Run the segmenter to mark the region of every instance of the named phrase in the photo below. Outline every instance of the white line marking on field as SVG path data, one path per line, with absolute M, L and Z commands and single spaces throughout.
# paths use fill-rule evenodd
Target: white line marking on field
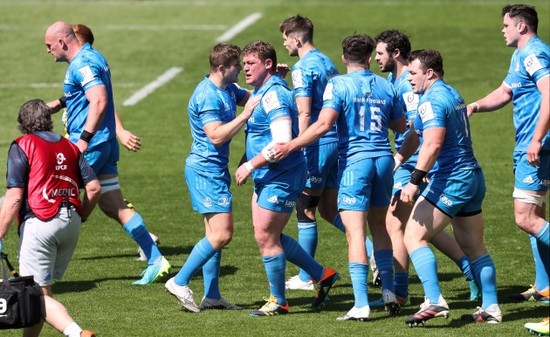
M 44 83 L 0 83 L 0 89 L 23 88 L 30 88 L 34 89 L 41 88 L 58 88 L 62 89 L 63 87 L 62 82 L 48 83 L 42 82 Z M 123 88 L 132 88 L 138 86 L 134 83 L 122 83 L 118 82 L 113 84 L 114 87 Z
M 239 22 L 215 40 L 218 42 L 225 42 L 229 40 L 237 35 L 248 27 L 253 24 L 257 21 L 263 16 L 261 12 L 257 12 L 251 14 Z
M 136 92 L 129 98 L 123 102 L 123 106 L 133 106 L 153 92 L 158 88 L 165 84 L 175 77 L 178 74 L 183 71 L 183 68 L 177 67 L 173 67 L 169 69 L 155 80 L 145 86 Z

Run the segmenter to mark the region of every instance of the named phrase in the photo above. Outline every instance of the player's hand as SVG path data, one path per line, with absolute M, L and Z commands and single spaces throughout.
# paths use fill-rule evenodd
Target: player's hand
M 542 147 L 542 146 L 541 142 L 533 140 L 532 140 L 529 145 L 527 151 L 527 160 L 531 166 L 539 166 L 540 164 L 540 158 L 539 154 Z
M 261 97 L 261 95 L 257 95 L 255 96 L 251 96 L 246 103 L 242 112 L 245 116 L 250 117 L 252 113 L 260 101 Z
M 277 71 L 282 78 L 285 78 L 287 74 L 290 70 L 290 67 L 287 65 L 289 64 L 279 63 L 277 65 Z
M 245 184 L 248 178 L 251 174 L 252 173 L 249 169 L 245 167 L 245 164 L 241 164 L 237 169 L 235 173 L 235 179 L 238 186 Z
M 409 183 L 401 190 L 400 197 L 400 199 L 402 202 L 410 204 L 410 205 L 414 204 L 414 199 L 417 194 L 418 194 L 419 190 L 419 186 Z
M 121 144 L 127 148 L 130 151 L 136 152 L 141 149 L 141 139 L 137 136 L 127 130 L 122 130 L 118 132 L 117 131 L 117 136 Z
M 474 110 L 474 106 L 470 104 L 466 106 L 467 110 L 467 116 L 470 117 L 471 117 L 474 112 L 475 112 Z
M 275 160 L 278 161 L 288 156 L 288 155 L 291 151 L 289 145 L 288 147 L 288 143 L 277 143 L 270 149 L 270 153 Z

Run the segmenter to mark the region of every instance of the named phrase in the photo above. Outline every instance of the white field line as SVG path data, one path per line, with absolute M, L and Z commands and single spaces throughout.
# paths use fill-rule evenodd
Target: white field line
M 129 98 L 123 102 L 123 106 L 133 106 L 153 92 L 158 88 L 165 84 L 174 78 L 178 74 L 183 71 L 183 68 L 177 67 L 172 67 L 165 72 L 156 79 L 145 86 L 136 92 Z
M 258 12 L 251 14 L 239 22 L 215 40 L 218 42 L 224 42 L 228 41 L 243 31 L 248 27 L 253 24 L 257 21 L 262 17 L 262 13 Z

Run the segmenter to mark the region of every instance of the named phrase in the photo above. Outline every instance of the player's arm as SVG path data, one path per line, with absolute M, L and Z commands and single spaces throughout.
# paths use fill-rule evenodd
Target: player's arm
M 474 102 L 467 105 L 467 113 L 470 117 L 473 113 L 484 112 L 488 112 L 497 110 L 503 107 L 507 104 L 512 101 L 512 89 L 503 82 L 499 87 L 484 97 Z
M 302 148 L 316 141 L 330 130 L 338 117 L 338 112 L 331 108 L 323 108 L 320 113 L 317 121 L 311 125 L 301 134 L 287 143 L 282 143 L 274 144 L 273 153 L 277 161 L 285 157 L 290 153 L 294 151 Z
M 407 129 L 407 123 L 406 118 L 404 115 L 400 118 L 395 120 L 389 120 L 388 125 L 391 130 L 398 133 L 404 133 Z
M 244 107 L 243 111 L 230 122 L 224 124 L 220 121 L 218 121 L 206 124 L 203 128 L 207 136 L 214 146 L 221 146 L 235 136 L 246 122 L 251 115 L 254 109 L 257 105 L 261 97 L 260 94 L 248 100 Z
M 236 182 L 239 186 L 245 183 L 247 178 L 251 175 L 254 170 L 258 168 L 277 161 L 279 160 L 275 155 L 273 146 L 278 143 L 288 143 L 292 138 L 292 121 L 290 117 L 285 116 L 272 121 L 270 124 L 270 130 L 272 142 L 265 146 L 263 150 L 254 157 L 237 168 L 235 175 Z
M 550 129 L 550 75 L 540 79 L 537 83 L 537 87 L 541 95 L 541 104 L 537 123 L 533 135 L 532 139 L 527 150 L 527 159 L 530 164 L 535 166 L 540 164 L 540 159 L 539 154 L 542 147 L 542 141 Z
M 117 111 L 115 109 L 115 115 L 116 133 L 120 143 L 124 146 L 129 150 L 134 152 L 138 151 L 141 147 L 141 140 L 140 138 L 124 128 L 123 124 Z
M 85 125 L 79 139 L 76 144 L 83 154 L 88 149 L 88 145 L 96 131 L 98 130 L 102 122 L 108 103 L 107 88 L 103 85 L 98 85 L 89 89 L 85 92 L 88 102 L 89 100 L 88 112 Z
M 299 134 L 301 134 L 309 127 L 311 119 L 311 113 L 312 97 L 296 97 L 295 101 L 297 105 L 298 111 L 298 118 Z
M 0 241 L 4 238 L 8 232 L 10 226 L 17 216 L 21 207 L 24 193 L 24 188 L 13 187 L 7 189 L 2 206 L 0 210 Z
M 248 101 L 251 95 L 251 91 L 250 90 L 246 90 L 246 92 L 242 100 L 236 103 L 238 104 L 236 105 L 241 106 L 245 106 L 245 105 Z
M 433 127 L 424 130 L 423 135 L 423 142 L 420 148 L 417 163 L 415 169 L 424 171 L 425 172 L 429 172 L 435 163 L 441 149 L 444 139 L 446 131 L 445 127 Z
M 88 163 L 83 155 L 81 153 L 78 164 L 81 176 L 84 184 L 84 192 L 82 196 L 82 222 L 86 221 L 89 216 L 98 202 L 101 194 L 101 188 L 100 183 L 95 174 L 93 170 Z
M 417 150 L 420 143 L 419 136 L 414 130 L 413 122 L 411 120 L 410 130 L 403 141 L 399 150 L 394 156 L 394 171 L 404 162 L 408 160 L 415 152 Z
M 411 174 L 409 183 L 402 189 L 400 197 L 401 201 L 409 203 L 413 203 L 416 196 L 419 190 L 419 185 L 433 166 L 440 152 L 443 143 L 446 130 L 444 127 L 433 127 L 424 130 L 423 135 L 423 142 L 420 148 L 417 163 L 414 170 Z

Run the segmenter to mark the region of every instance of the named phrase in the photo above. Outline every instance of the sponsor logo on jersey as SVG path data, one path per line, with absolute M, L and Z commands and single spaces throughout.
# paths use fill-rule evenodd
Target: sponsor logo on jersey
M 529 175 L 523 179 L 522 182 L 528 184 L 534 183 L 534 180 L 531 175 Z
M 523 62 L 526 70 L 531 76 L 537 71 L 543 68 L 543 66 L 540 61 L 534 53 L 526 57 Z
M 322 183 L 323 179 L 324 178 L 320 177 L 311 175 L 308 178 L 308 179 L 311 183 L 318 184 Z
M 63 164 L 66 160 L 66 158 L 63 153 L 57 153 L 56 156 L 56 160 L 57 164 L 55 168 L 55 170 L 67 170 L 67 165 Z
M 267 199 L 268 202 L 276 204 L 278 203 L 278 197 L 275 195 L 272 196 L 268 198 Z
M 79 71 L 82 77 L 81 85 L 84 86 L 88 83 L 95 79 L 95 75 L 93 73 L 91 69 L 88 65 L 85 66 L 80 68 Z
M 212 201 L 210 197 L 205 197 L 203 200 L 203 205 L 206 207 L 212 207 Z
M 451 199 L 450 199 L 446 196 L 445 195 L 441 195 L 439 198 L 440 201 L 444 204 L 448 206 L 452 206 L 453 203 Z
M 292 82 L 295 89 L 298 88 L 304 87 L 304 85 L 302 79 L 302 71 L 300 70 L 296 70 L 292 72 Z
M 229 203 L 229 198 L 227 196 L 223 196 L 218 199 L 218 205 L 224 207 L 225 207 L 229 206 L 230 202 Z
M 419 106 L 418 110 L 418 114 L 420 117 L 423 123 L 434 119 L 435 118 L 433 110 L 430 102 L 426 102 Z
M 355 197 L 351 197 L 345 196 L 342 198 L 342 202 L 345 204 L 352 205 L 356 203 L 357 201 L 357 199 Z
M 280 107 L 280 103 L 278 99 L 277 92 L 275 91 L 271 91 L 267 93 L 262 97 L 262 103 L 263 107 L 266 112 L 267 113 L 271 111 Z
M 402 96 L 406 106 L 406 111 L 413 111 L 417 109 L 419 101 L 419 95 L 415 94 L 415 93 L 411 91 L 403 94 Z
M 287 207 L 290 208 L 294 208 L 296 204 L 296 203 L 297 202 L 293 201 L 286 200 L 284 204 L 286 208 Z

